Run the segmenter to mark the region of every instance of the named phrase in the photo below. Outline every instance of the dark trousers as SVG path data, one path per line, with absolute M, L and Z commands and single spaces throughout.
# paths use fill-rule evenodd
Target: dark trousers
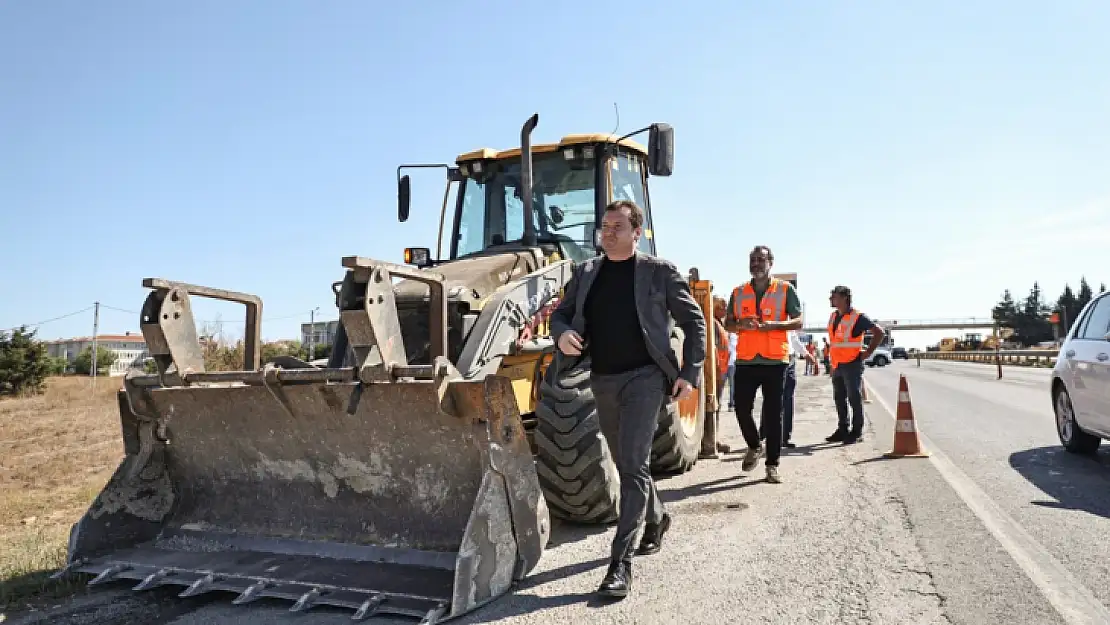
M 796 372 L 795 363 L 792 361 L 786 368 L 785 372 L 782 405 L 782 441 L 787 442 L 791 440 L 794 414 L 794 398 L 796 386 Z
M 620 495 L 619 516 L 611 554 L 613 560 L 631 561 L 637 545 L 635 540 L 645 520 L 649 523 L 660 523 L 665 511 L 650 472 L 650 454 L 659 412 L 669 393 L 667 376 L 658 366 L 650 365 L 619 374 L 607 375 L 591 374 L 591 384 L 597 407 L 600 427 L 606 439 L 620 476 Z
M 734 382 L 736 415 L 746 443 L 751 450 L 761 446 L 760 433 L 753 417 L 754 400 L 757 390 L 761 390 L 763 399 L 762 403 L 761 420 L 767 440 L 766 466 L 778 466 L 781 449 L 783 431 L 781 414 L 785 375 L 787 363 L 771 365 L 754 365 L 738 363 L 735 368 Z
M 832 372 L 833 392 L 838 416 L 838 430 L 858 435 L 862 433 L 864 422 L 863 403 L 861 394 L 864 363 L 860 360 L 855 362 L 839 364 Z M 849 429 L 848 409 L 850 404 L 852 415 L 851 424 Z

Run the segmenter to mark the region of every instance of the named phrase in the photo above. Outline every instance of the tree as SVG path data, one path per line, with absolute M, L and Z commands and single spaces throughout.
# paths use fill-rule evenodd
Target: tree
M 45 380 L 49 373 L 50 359 L 45 344 L 36 340 L 34 331 L 28 332 L 25 326 L 14 331 L 9 335 L 5 332 L 0 332 L 0 395 L 11 395 L 29 393 L 38 394 L 42 392 L 45 385 Z
M 1077 305 L 1076 314 L 1093 299 L 1093 294 L 1091 288 L 1084 277 L 1082 277 L 1077 298 Z
M 97 374 L 101 375 L 107 371 L 118 357 L 114 351 L 98 345 L 97 356 Z M 75 359 L 74 364 L 75 371 L 79 374 L 87 375 L 91 374 L 91 369 L 90 365 L 92 357 L 92 351 L 91 346 L 87 346 L 78 355 Z
M 1060 326 L 1062 330 L 1061 334 L 1065 334 L 1074 322 L 1076 317 L 1081 309 L 1081 306 L 1077 304 L 1078 300 L 1068 284 L 1066 284 L 1063 294 L 1058 299 L 1056 305 L 1055 310 L 1060 316 Z
M 1101 294 L 1102 293 L 1106 291 L 1106 287 L 1105 283 L 1100 283 L 1099 293 Z
M 1039 282 L 1035 282 L 1029 294 L 1022 304 L 1021 308 L 1014 325 L 1015 329 L 1015 339 L 1025 346 L 1031 346 L 1043 341 L 1051 340 L 1053 336 L 1050 322 L 1048 316 L 1050 310 L 1044 303 L 1041 290 L 1039 286 Z
M 1004 326 L 1015 327 L 1019 312 L 1013 298 L 1010 290 L 1006 289 L 1000 302 L 992 309 L 992 319 Z

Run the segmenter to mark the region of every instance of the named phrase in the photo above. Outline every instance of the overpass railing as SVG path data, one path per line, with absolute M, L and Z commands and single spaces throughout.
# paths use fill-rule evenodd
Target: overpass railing
M 917 359 L 919 365 L 921 360 L 933 360 L 998 364 L 1038 367 L 1049 367 L 1054 366 L 1058 354 L 1058 350 L 1030 349 L 1023 350 L 975 351 L 949 351 L 915 352 L 910 356 Z

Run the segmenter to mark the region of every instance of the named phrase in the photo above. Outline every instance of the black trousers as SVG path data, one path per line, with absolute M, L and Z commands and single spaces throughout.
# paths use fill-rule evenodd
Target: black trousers
M 760 447 L 760 433 L 753 416 L 754 401 L 757 390 L 761 390 L 763 399 L 762 404 L 761 419 L 767 444 L 766 466 L 778 466 L 781 450 L 783 430 L 782 425 L 782 401 L 787 364 L 764 365 L 752 365 L 736 363 L 734 377 L 735 409 L 739 425 L 749 449 L 754 449 Z

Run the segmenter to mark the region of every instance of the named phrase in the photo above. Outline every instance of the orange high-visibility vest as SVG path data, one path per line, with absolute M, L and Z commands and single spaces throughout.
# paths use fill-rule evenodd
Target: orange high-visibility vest
M 787 282 L 772 278 L 768 287 L 761 300 L 760 310 L 756 311 L 756 295 L 750 281 L 732 290 L 733 314 L 736 319 L 751 318 L 760 318 L 764 321 L 785 321 L 788 317 L 786 309 L 787 297 Z M 758 356 L 768 359 L 789 362 L 789 339 L 787 330 L 759 331 L 740 328 L 737 335 L 736 356 L 737 361 L 752 360 Z
M 729 349 L 728 342 L 728 335 L 722 323 L 718 320 L 714 319 L 714 325 L 716 332 L 716 359 L 718 378 L 723 380 L 728 368 Z
M 864 333 L 855 339 L 851 335 L 851 331 L 861 314 L 853 308 L 843 315 L 838 325 L 833 327 L 837 312 L 833 312 L 830 316 L 827 329 L 830 341 L 827 355 L 830 361 L 831 368 L 834 369 L 840 364 L 852 361 L 862 352 L 864 345 Z

